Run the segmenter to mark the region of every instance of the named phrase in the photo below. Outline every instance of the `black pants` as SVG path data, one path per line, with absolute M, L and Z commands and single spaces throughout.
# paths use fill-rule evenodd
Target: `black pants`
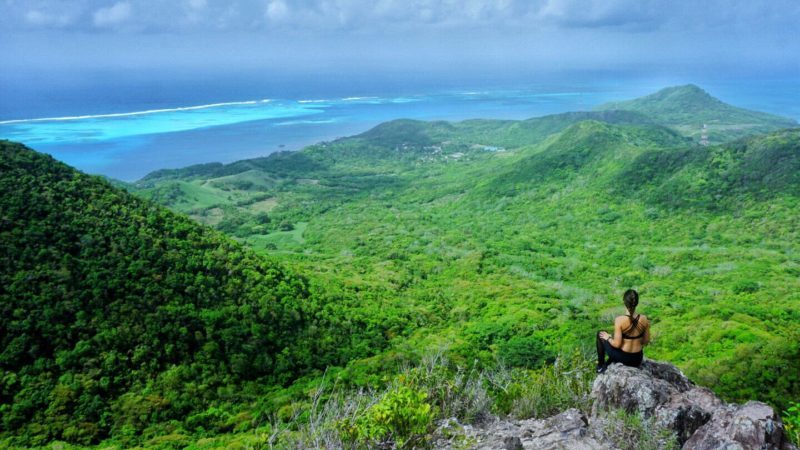
M 598 365 L 607 365 L 616 362 L 621 363 L 627 366 L 637 367 L 641 365 L 643 358 L 643 351 L 632 353 L 625 352 L 620 349 L 613 347 L 607 340 L 601 339 L 598 332 L 596 336 L 596 344 L 598 356 Z M 605 359 L 606 355 L 608 356 L 608 360 Z

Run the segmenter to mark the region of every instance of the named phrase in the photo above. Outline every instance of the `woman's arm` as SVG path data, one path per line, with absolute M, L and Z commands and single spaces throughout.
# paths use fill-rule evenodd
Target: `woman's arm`
M 622 332 L 621 320 L 622 322 L 623 317 L 617 317 L 615 320 L 613 338 L 609 341 L 612 347 L 621 348 L 623 343 Z
M 607 340 L 612 346 L 616 348 L 620 348 L 623 342 L 622 335 L 622 331 L 620 321 L 621 318 L 616 318 L 614 326 L 614 331 L 613 335 L 610 334 L 604 331 L 600 332 L 600 339 Z
M 650 329 L 650 324 L 648 320 L 646 324 L 645 335 L 644 333 L 642 344 L 645 345 L 649 344 L 651 340 Z

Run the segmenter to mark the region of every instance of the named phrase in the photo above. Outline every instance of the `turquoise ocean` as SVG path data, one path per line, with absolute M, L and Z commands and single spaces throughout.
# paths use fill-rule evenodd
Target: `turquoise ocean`
M 428 120 L 461 120 L 473 118 L 521 119 L 568 111 L 588 110 L 602 103 L 645 95 L 668 85 L 694 82 L 722 100 L 735 105 L 800 119 L 800 79 L 762 80 L 594 80 L 575 82 L 518 83 L 514 85 L 449 87 L 429 86 L 382 90 L 375 87 L 308 91 L 248 89 L 240 84 L 228 92 L 224 89 L 178 89 L 168 94 L 170 86 L 155 90 L 132 82 L 123 87 L 107 85 L 53 88 L 47 97 L 30 86 L 0 92 L 0 138 L 18 141 L 87 172 L 129 181 L 136 180 L 157 169 L 182 167 L 205 162 L 227 162 L 266 155 L 277 151 L 296 150 L 310 144 L 362 132 L 381 122 L 401 118 Z

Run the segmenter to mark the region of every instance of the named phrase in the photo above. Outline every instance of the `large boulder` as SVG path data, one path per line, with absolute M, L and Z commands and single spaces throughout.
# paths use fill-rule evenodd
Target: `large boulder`
M 639 369 L 612 363 L 606 371 L 595 379 L 591 395 L 594 401 L 591 416 L 597 416 L 610 409 L 624 409 L 630 412 L 638 412 L 643 418 L 656 417 L 659 425 L 674 430 L 681 444 L 687 441 L 693 433 L 711 419 L 714 410 L 723 404 L 709 389 L 694 385 L 680 370 L 669 364 L 646 360 Z
M 718 449 L 736 449 L 783 450 L 796 449 L 786 438 L 781 421 L 770 406 L 760 402 L 749 402 L 744 405 L 725 404 L 709 390 L 695 385 L 679 369 L 668 363 L 646 360 L 639 369 L 613 364 L 595 379 L 591 395 L 593 400 L 592 418 L 602 417 L 605 411 L 613 409 L 624 409 L 630 412 L 637 412 L 646 418 L 654 417 L 658 425 L 674 431 L 683 449 L 703 450 Z
M 784 437 L 781 421 L 775 414 L 772 408 L 760 402 L 751 401 L 743 405 L 726 405 L 716 410 L 711 420 L 695 432 L 683 446 L 683 450 L 712 450 L 716 449 L 743 450 L 786 450 L 794 447 L 788 444 Z

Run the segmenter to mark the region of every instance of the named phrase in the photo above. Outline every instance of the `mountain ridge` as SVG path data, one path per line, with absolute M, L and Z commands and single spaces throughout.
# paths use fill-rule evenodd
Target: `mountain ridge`
M 399 119 L 382 123 L 358 135 L 338 139 L 324 145 L 325 149 L 336 148 L 336 144 L 363 141 L 369 145 L 379 144 L 380 148 L 395 149 L 405 145 L 407 149 L 419 149 L 436 145 L 457 135 L 465 136 L 473 142 L 483 145 L 513 148 L 537 143 L 575 123 L 585 120 L 594 120 L 610 124 L 657 125 L 672 127 L 686 136 L 695 139 L 700 136 L 702 123 L 706 118 L 723 117 L 722 123 L 711 123 L 710 137 L 714 144 L 756 133 L 797 126 L 797 122 L 788 118 L 731 106 L 712 96 L 697 86 L 691 84 L 665 88 L 657 92 L 637 99 L 604 104 L 591 111 L 568 112 L 520 120 L 495 120 L 473 119 L 457 122 Z M 194 165 L 180 169 L 160 170 L 147 175 L 134 184 L 144 184 L 166 177 L 218 176 L 235 174 L 265 163 L 276 163 L 298 152 L 277 152 L 270 161 L 270 156 L 239 161 L 227 164 L 209 163 Z M 397 156 L 396 152 L 378 153 L 384 157 Z M 313 145 L 306 149 L 320 150 L 320 145 Z M 741 125 L 741 129 L 729 129 Z
M 720 199 L 728 199 L 739 194 L 753 195 L 762 200 L 786 193 L 800 196 L 800 129 L 787 129 L 766 134 L 741 138 L 735 141 L 708 147 L 690 149 L 666 150 L 655 149 L 638 156 L 618 179 L 626 181 L 618 185 L 624 187 L 621 192 L 650 195 L 672 206 L 702 206 L 718 207 Z M 699 173 L 707 174 L 702 184 L 691 183 L 690 179 Z

